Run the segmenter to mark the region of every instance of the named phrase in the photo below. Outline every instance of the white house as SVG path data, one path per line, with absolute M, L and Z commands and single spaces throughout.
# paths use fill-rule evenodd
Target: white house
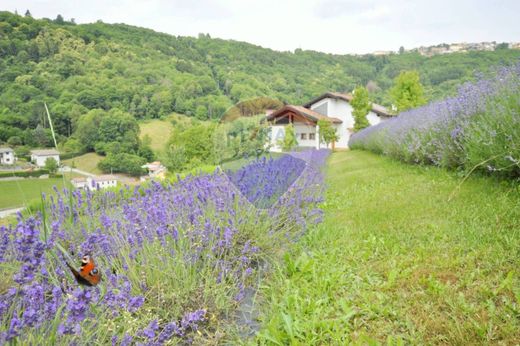
M 82 177 L 77 177 L 72 179 L 71 178 L 71 182 L 75 189 L 87 189 L 87 185 L 88 183 L 86 178 Z
M 115 176 L 111 175 L 103 175 L 99 176 L 94 176 L 85 178 L 81 177 L 74 178 L 70 181 L 74 187 L 78 189 L 83 189 L 93 191 L 117 186 L 117 180 Z
M 32 150 L 30 151 L 31 155 L 31 161 L 39 167 L 44 167 L 47 160 L 47 159 L 52 158 L 56 161 L 58 165 L 60 164 L 60 160 L 59 153 L 57 150 L 53 149 L 39 149 L 37 150 Z
M 14 150 L 8 147 L 0 147 L 0 164 L 5 165 L 12 165 L 16 162 L 16 158 L 14 154 Z
M 166 167 L 162 165 L 160 161 L 154 161 L 154 162 L 146 164 L 140 167 L 147 169 L 148 173 L 148 178 L 155 178 L 164 179 L 167 171 Z M 141 176 L 141 181 L 146 180 L 146 178 L 142 177 Z
M 117 180 L 115 176 L 111 175 L 102 175 L 100 176 L 88 177 L 87 180 L 88 189 L 93 191 L 117 186 Z
M 288 105 L 268 115 L 267 119 L 271 124 L 271 151 L 282 151 L 278 144 L 279 140 L 284 138 L 286 125 L 292 123 L 294 127 L 299 147 L 312 147 L 316 148 L 325 147 L 325 143 L 320 143 L 319 138 L 319 128 L 316 123 L 322 119 L 331 121 L 339 136 L 339 140 L 334 144 L 335 148 L 348 148 L 348 142 L 354 127 L 354 118 L 352 114 L 353 109 L 350 103 L 353 97 L 352 95 L 333 92 L 328 92 L 301 106 Z M 374 125 L 386 120 L 393 116 L 384 107 L 376 104 L 372 104 L 372 108 L 366 116 L 370 125 Z

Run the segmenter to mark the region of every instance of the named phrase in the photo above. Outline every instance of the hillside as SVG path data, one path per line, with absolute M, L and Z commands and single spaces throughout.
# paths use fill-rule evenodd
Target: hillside
M 35 136 L 31 131 L 39 125 L 49 128 L 44 115 L 43 100 L 49 104 L 60 139 L 73 135 L 77 128 L 78 120 L 90 110 L 98 108 L 108 111 L 115 108 L 129 113 L 137 119 L 156 118 L 177 112 L 203 119 L 219 118 L 232 104 L 258 96 L 267 96 L 284 102 L 301 103 L 327 90 L 347 91 L 370 82 L 373 101 L 387 105 L 386 93 L 396 75 L 402 70 L 415 69 L 419 71 L 429 99 L 436 99 L 454 92 L 459 84 L 472 78 L 476 71 L 485 71 L 491 66 L 516 61 L 520 56 L 520 51 L 505 49 L 489 52 L 475 52 L 426 57 L 411 53 L 382 56 L 333 55 L 311 51 L 279 52 L 242 42 L 209 38 L 207 34 L 197 38 L 173 36 L 123 24 L 109 25 L 101 22 L 78 25 L 63 21 L 39 20 L 0 11 L 0 142 L 15 137 L 11 142 L 30 145 Z

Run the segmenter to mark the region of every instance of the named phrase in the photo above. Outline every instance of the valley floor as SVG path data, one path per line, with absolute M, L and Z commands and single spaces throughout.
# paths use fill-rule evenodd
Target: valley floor
M 256 342 L 271 344 L 334 344 L 382 342 L 392 344 L 484 344 L 492 343 L 515 344 L 520 342 L 520 191 L 518 186 L 486 178 L 472 177 L 461 184 L 462 178 L 455 173 L 435 168 L 411 166 L 362 151 L 332 153 L 326 171 L 328 187 L 324 222 L 306 235 L 294 248 L 262 289 L 261 295 L 266 297 L 262 329 Z

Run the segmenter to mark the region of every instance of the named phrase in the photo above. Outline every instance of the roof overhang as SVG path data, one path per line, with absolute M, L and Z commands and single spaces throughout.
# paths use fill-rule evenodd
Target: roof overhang
M 305 108 L 309 108 L 316 103 L 324 99 L 328 98 L 345 101 L 349 103 L 353 100 L 353 95 L 334 92 L 327 92 L 315 98 L 308 102 L 303 105 Z M 389 112 L 386 108 L 380 105 L 372 103 L 371 111 L 375 113 L 380 116 L 387 117 L 393 117 L 394 115 Z
M 325 116 L 309 109 L 299 106 L 287 105 L 268 115 L 266 118 L 267 121 L 275 121 L 275 119 L 283 117 L 289 113 L 293 113 L 298 115 L 310 121 L 315 124 L 320 120 L 326 120 L 336 124 L 342 123 L 342 120 L 338 119 L 339 118 Z

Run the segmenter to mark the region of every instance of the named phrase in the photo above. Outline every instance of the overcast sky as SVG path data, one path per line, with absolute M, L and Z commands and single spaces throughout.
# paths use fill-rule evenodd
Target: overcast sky
M 352 53 L 366 53 L 378 50 L 397 50 L 401 46 L 411 48 L 442 43 L 494 41 L 501 42 L 520 41 L 520 0 L 395 0 L 391 1 L 375 0 L 301 0 L 297 1 L 273 0 L 254 1 L 240 0 L 92 0 L 85 1 L 65 0 L 0 0 L 0 9 L 24 14 L 27 8 L 35 18 L 47 17 L 54 19 L 59 12 L 66 19 L 75 18 L 77 23 L 89 23 L 100 19 L 107 23 L 124 23 L 149 28 L 174 35 L 195 36 L 199 33 L 208 33 L 213 37 L 244 41 L 282 51 L 292 50 L 299 48 L 339 54 Z

